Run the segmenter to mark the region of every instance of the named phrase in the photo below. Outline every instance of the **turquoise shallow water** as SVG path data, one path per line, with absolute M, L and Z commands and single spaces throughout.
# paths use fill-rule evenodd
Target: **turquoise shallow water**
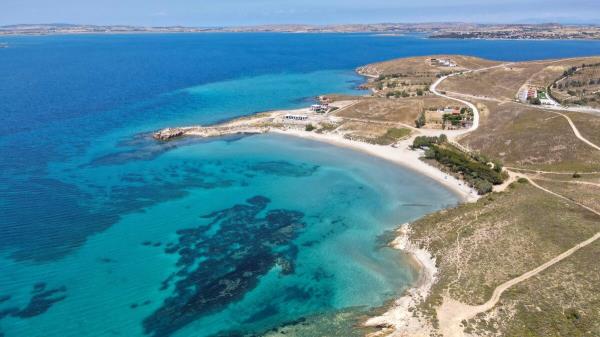
M 385 248 L 385 233 L 402 223 L 457 202 L 458 197 L 426 178 L 386 162 L 351 151 L 309 141 L 273 135 L 155 143 L 148 134 L 155 129 L 173 125 L 206 124 L 259 111 L 306 106 L 320 93 L 353 93 L 361 79 L 351 70 L 360 65 L 394 57 L 441 53 L 460 53 L 509 60 L 600 54 L 599 42 L 573 41 L 466 41 L 428 40 L 417 37 L 384 38 L 360 34 L 177 34 L 167 35 L 4 37 L 10 47 L 0 49 L 0 80 L 11 85 L 0 88 L 0 254 L 0 336 L 238 336 L 264 332 L 287 322 L 351 307 L 372 308 L 401 293 L 415 278 L 401 253 Z
M 12 294 L 14 303 L 28 303 L 31 288 L 21 286 L 42 279 L 48 290 L 68 285 L 66 299 L 56 303 L 44 314 L 24 320 L 10 317 L 2 321 L 6 336 L 83 335 L 109 336 L 116 333 L 129 336 L 143 335 L 143 322 L 164 306 L 163 301 L 168 298 L 189 299 L 186 295 L 174 296 L 175 283 L 187 276 L 176 276 L 166 289 L 160 290 L 161 284 L 173 274 L 187 269 L 200 268 L 210 259 L 225 264 L 231 254 L 248 254 L 248 263 L 256 264 L 269 258 L 255 251 L 262 249 L 238 236 L 255 235 L 255 240 L 269 240 L 269 252 L 277 251 L 291 266 L 275 263 L 257 271 L 240 263 L 236 267 L 256 271 L 257 283 L 239 298 L 221 297 L 213 311 L 196 315 L 176 336 L 208 336 L 223 330 L 260 331 L 306 315 L 354 306 L 378 306 L 412 282 L 413 276 L 400 254 L 376 239 L 387 230 L 427 212 L 456 203 L 456 196 L 427 179 L 383 161 L 355 152 L 319 143 L 276 135 L 263 135 L 189 144 L 162 154 L 151 161 L 135 161 L 90 169 L 86 174 L 97 178 L 101 175 L 93 170 L 102 170 L 104 180 L 93 182 L 101 186 L 109 186 L 126 172 L 131 186 L 144 186 L 158 180 L 183 185 L 180 197 L 158 203 L 127 215 L 108 229 L 92 237 L 77 251 L 55 262 L 38 265 L 28 265 L 4 259 L 0 283 L 5 292 Z M 202 248 L 228 242 L 219 254 L 206 252 L 178 266 L 179 255 L 165 253 L 165 247 L 178 241 L 178 230 L 196 228 L 210 222 L 200 217 L 216 210 L 229 210 L 236 226 L 247 226 L 270 210 L 298 212 L 299 226 L 290 237 L 274 239 L 272 230 L 258 234 L 243 228 L 234 228 L 233 232 L 209 227 L 210 236 L 197 242 Z M 247 200 L 258 195 L 270 199 L 265 208 L 250 216 L 231 206 L 248 204 Z M 231 278 L 226 273 L 212 275 L 217 283 Z M 171 333 L 164 327 L 150 330 L 158 334 Z M 171 315 L 152 320 L 151 327 Z M 181 315 L 182 307 L 176 306 L 176 315 Z M 83 174 L 70 179 L 85 180 Z M 80 317 L 66 321 L 64 317 Z
M 165 126 L 163 121 L 153 120 L 122 127 L 98 136 L 83 152 L 47 164 L 45 178 L 35 182 L 48 190 L 40 198 L 68 195 L 64 198 L 23 200 L 47 208 L 31 213 L 41 225 L 40 237 L 30 234 L 31 244 L 5 251 L 1 261 L 0 294 L 11 297 L 0 304 L 4 316 L 0 325 L 5 336 L 144 336 L 208 336 L 237 333 L 260 333 L 303 317 L 351 307 L 374 307 L 397 295 L 413 281 L 413 273 L 400 253 L 389 249 L 379 236 L 403 223 L 431 211 L 457 203 L 457 197 L 430 180 L 386 162 L 347 149 L 279 135 L 266 135 L 206 140 L 189 139 L 161 144 L 152 140 L 146 131 Z M 325 92 L 351 92 L 360 78 L 348 71 L 322 71 L 304 74 L 284 74 L 263 75 L 191 87 L 168 93 L 130 108 L 169 116 L 169 126 L 196 122 L 207 123 L 270 108 L 291 108 L 306 105 L 309 100 L 289 97 L 308 97 Z

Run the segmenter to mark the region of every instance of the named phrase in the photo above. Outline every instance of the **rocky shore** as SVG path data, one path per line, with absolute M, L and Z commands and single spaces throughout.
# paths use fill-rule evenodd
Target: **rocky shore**
M 391 245 L 394 248 L 402 251 L 411 257 L 419 270 L 419 277 L 417 283 L 412 287 L 406 291 L 405 295 L 394 301 L 387 311 L 379 316 L 373 317 L 365 322 L 365 326 L 376 327 L 380 330 L 367 336 L 369 337 L 390 336 L 400 337 L 403 336 L 430 336 L 434 333 L 429 323 L 412 314 L 417 305 L 427 298 L 434 283 L 435 283 L 437 271 L 435 258 L 426 250 L 418 247 L 415 243 L 410 240 L 410 235 L 411 229 L 410 224 L 403 224 L 397 231 L 398 235 Z

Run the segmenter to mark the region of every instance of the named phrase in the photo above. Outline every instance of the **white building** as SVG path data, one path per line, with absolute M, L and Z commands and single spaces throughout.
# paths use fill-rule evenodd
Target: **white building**
M 298 121 L 304 121 L 308 120 L 308 116 L 304 115 L 287 114 L 283 117 L 287 120 Z

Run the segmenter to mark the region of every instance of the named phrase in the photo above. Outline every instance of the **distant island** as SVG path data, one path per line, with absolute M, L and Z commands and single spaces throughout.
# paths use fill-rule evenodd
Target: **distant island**
M 567 25 L 555 23 L 535 24 L 484 24 L 462 23 L 377 23 L 375 24 L 349 24 L 327 25 L 292 24 L 220 27 L 156 26 L 150 27 L 126 25 L 90 25 L 68 24 L 25 24 L 0 26 L 0 35 L 40 35 L 55 34 L 150 33 L 196 33 L 209 32 L 242 33 L 258 32 L 271 33 L 371 33 L 389 36 L 408 34 L 423 34 L 431 38 L 470 39 L 600 39 L 600 26 L 594 25 Z

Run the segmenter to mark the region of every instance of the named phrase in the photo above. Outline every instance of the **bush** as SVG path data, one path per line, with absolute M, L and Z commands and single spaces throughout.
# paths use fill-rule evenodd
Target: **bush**
M 306 131 L 310 132 L 316 129 L 315 126 L 314 126 L 311 124 L 307 124 L 305 128 L 305 132 Z
M 494 166 L 488 165 L 489 161 L 484 155 L 472 155 L 465 153 L 450 145 L 442 145 L 448 140 L 444 134 L 437 137 L 418 136 L 414 139 L 412 148 L 426 148 L 425 155 L 426 159 L 434 159 L 440 164 L 444 166 L 451 172 L 461 174 L 466 182 L 476 190 L 481 195 L 486 194 L 492 191 L 494 185 L 501 184 L 507 177 L 507 173 L 502 171 L 502 165 L 499 161 L 494 161 Z
M 502 162 L 501 164 L 499 161 L 495 160 L 491 162 L 494 164 L 494 171 L 498 172 L 498 173 L 502 172 L 503 168 Z
M 482 179 L 487 181 L 494 185 L 502 183 L 504 179 L 502 174 L 491 169 L 486 163 L 477 161 L 466 154 L 454 149 L 450 149 L 437 146 L 433 146 L 436 152 L 435 159 L 442 164 L 447 167 L 452 171 L 462 173 L 467 181 L 477 179 Z
M 572 176 L 574 178 L 581 178 L 581 176 L 578 172 L 574 172 Z
M 426 124 L 426 120 L 424 112 L 421 112 L 419 115 L 417 120 L 415 120 L 415 126 L 418 128 L 420 128 Z
M 481 179 L 475 179 L 472 183 L 473 187 L 478 193 L 479 195 L 483 195 L 488 193 L 492 191 L 493 189 L 493 185 L 489 181 Z
M 430 137 L 426 136 L 417 136 L 413 141 L 413 143 L 411 147 L 414 149 L 421 149 L 425 147 L 430 147 L 437 144 L 441 144 L 447 141 L 447 137 L 444 135 L 440 135 L 440 137 L 436 137 L 434 136 Z

